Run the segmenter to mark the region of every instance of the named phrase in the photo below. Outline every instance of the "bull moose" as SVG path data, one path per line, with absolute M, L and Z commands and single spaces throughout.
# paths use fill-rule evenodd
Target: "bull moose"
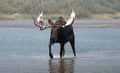
M 50 40 L 49 45 L 49 57 L 52 58 L 53 58 L 53 57 L 52 53 L 51 48 L 54 43 L 60 43 L 60 57 L 62 58 L 64 56 L 65 52 L 65 48 L 64 47 L 67 42 L 70 42 L 73 52 L 74 56 L 76 56 L 75 45 L 75 38 L 74 34 L 73 27 L 72 25 L 75 19 L 75 11 L 74 13 L 73 9 L 70 17 L 67 22 L 65 21 L 63 17 L 59 17 L 57 21 L 55 23 L 50 19 L 48 19 L 48 21 L 49 25 L 44 25 L 43 14 L 43 12 L 41 12 L 37 18 L 38 19 L 33 18 L 34 22 L 34 24 L 40 28 L 40 30 L 45 30 L 43 29 L 51 28 Z

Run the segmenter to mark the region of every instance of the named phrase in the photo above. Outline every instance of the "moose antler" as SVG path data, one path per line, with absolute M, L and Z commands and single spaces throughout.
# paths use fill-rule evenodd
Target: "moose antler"
M 41 29 L 39 30 L 43 30 L 49 28 L 58 28 L 65 27 L 69 25 L 72 25 L 75 19 L 75 13 L 73 9 L 70 17 L 65 25 L 44 25 L 43 12 L 41 10 L 41 12 L 37 18 L 36 20 L 32 15 L 32 19 L 34 20 L 34 24 L 38 27 Z
M 44 25 L 43 14 L 43 12 L 41 10 L 41 12 L 37 18 L 36 20 L 32 15 L 32 19 L 34 20 L 34 24 L 38 27 L 41 29 L 39 30 L 43 30 L 47 28 L 50 28 L 52 26 Z
M 75 19 L 76 15 L 73 9 L 72 8 L 72 12 L 70 17 L 67 22 L 63 27 L 70 25 L 72 25 Z

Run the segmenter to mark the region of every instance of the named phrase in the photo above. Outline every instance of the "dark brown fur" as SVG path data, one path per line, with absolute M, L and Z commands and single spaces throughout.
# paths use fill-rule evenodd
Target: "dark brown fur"
M 57 21 L 54 23 L 50 20 L 48 20 L 48 23 L 52 26 L 51 29 L 51 33 L 49 47 L 49 54 L 50 58 L 54 58 L 53 57 L 51 49 L 51 46 L 55 43 L 60 43 L 60 57 L 62 58 L 64 56 L 65 52 L 65 48 L 64 47 L 67 42 L 70 42 L 74 55 L 75 56 L 76 56 L 75 47 L 75 38 L 72 25 L 69 25 L 65 27 L 60 27 L 62 26 L 66 24 L 66 23 L 63 17 L 59 17 Z

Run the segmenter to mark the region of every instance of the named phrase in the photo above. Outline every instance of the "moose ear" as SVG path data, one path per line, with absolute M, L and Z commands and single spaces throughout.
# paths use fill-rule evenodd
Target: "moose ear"
M 50 25 L 54 25 L 54 22 L 53 24 L 52 20 L 49 19 L 48 22 Z

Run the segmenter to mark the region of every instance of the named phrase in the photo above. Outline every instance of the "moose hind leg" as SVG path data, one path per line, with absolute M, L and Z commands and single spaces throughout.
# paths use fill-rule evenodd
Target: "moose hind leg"
M 61 59 L 63 55 L 64 57 L 65 52 L 64 45 L 64 43 L 61 43 L 60 46 L 60 55 Z
M 75 41 L 73 40 L 71 41 L 70 42 L 71 46 L 74 54 L 74 56 L 76 56 L 75 45 Z
M 52 51 L 51 53 L 51 48 L 52 44 L 49 44 L 49 57 L 52 58 L 53 58 Z
M 65 53 L 65 48 L 63 48 L 62 56 L 64 57 Z

